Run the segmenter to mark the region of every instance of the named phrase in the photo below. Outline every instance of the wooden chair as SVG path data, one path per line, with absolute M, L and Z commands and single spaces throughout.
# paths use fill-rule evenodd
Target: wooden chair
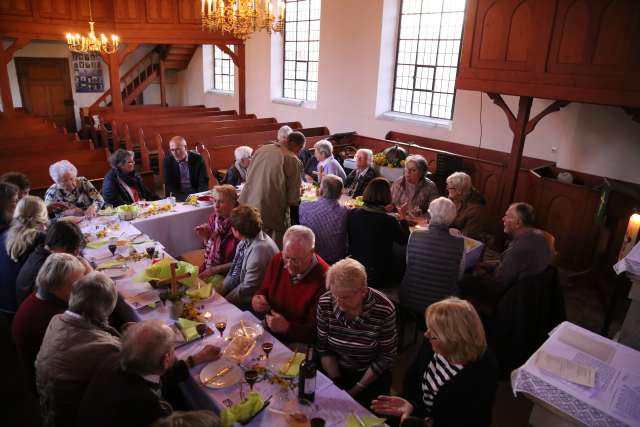
M 203 159 L 206 167 L 207 173 L 209 180 L 209 189 L 211 189 L 220 184 L 217 178 L 212 167 L 213 162 L 209 150 L 202 144 L 197 144 L 195 150 Z

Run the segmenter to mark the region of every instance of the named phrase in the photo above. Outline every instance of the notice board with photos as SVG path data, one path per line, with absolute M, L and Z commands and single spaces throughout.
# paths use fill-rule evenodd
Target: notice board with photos
M 74 77 L 75 91 L 78 93 L 104 92 L 104 80 L 101 59 L 98 53 L 72 53 L 73 71 Z

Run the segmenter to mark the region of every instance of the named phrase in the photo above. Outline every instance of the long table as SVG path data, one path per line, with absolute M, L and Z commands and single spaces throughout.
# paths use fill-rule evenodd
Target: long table
M 172 253 L 168 248 L 178 248 L 183 251 L 197 248 L 200 244 L 199 239 L 188 240 L 182 233 L 191 232 L 195 224 L 203 222 L 202 217 L 210 213 L 210 208 L 202 208 L 178 204 L 171 212 L 161 213 L 154 216 L 129 222 L 119 221 L 120 227 L 106 236 L 124 239 L 137 235 L 144 229 L 152 240 L 134 246 L 142 253 L 147 246 L 155 245 L 159 257 L 171 257 Z M 169 308 L 160 303 L 155 309 L 136 310 L 132 303 L 141 295 L 158 295 L 148 282 L 135 282 L 134 276 L 152 263 L 149 259 L 128 263 L 130 269 L 125 277 L 115 280 L 121 299 L 125 302 L 118 305 L 118 314 L 126 320 L 135 321 L 157 319 L 173 325 Z M 344 391 L 335 386 L 326 376 L 318 372 L 315 403 L 317 411 L 314 416 L 325 418 L 327 427 L 345 425 L 346 418 L 353 413 L 366 417 L 372 414 L 360 405 Z M 240 383 L 218 390 L 202 387 L 199 376 L 205 364 L 191 369 L 191 378 L 181 385 L 186 400 L 194 408 L 219 412 L 226 402 L 237 403 L 240 399 Z M 242 319 L 248 322 L 258 322 L 251 312 L 240 310 L 217 294 L 202 304 L 201 311 L 211 313 L 211 319 L 207 325 L 215 331 L 212 319 L 221 315 L 226 317 L 228 329 Z M 270 408 L 282 408 L 289 401 L 295 399 L 295 390 L 285 392 L 277 385 L 262 380 L 254 386 L 265 398 L 272 396 Z M 184 358 L 197 352 L 207 343 L 223 347 L 227 343 L 216 334 L 176 348 L 177 357 Z M 288 426 L 283 416 L 267 410 L 261 413 L 247 425 L 251 426 Z M 258 343 L 268 340 L 274 344 L 270 359 L 288 358 L 293 352 L 265 330 Z M 85 249 L 85 256 L 99 263 L 113 259 L 106 245 L 95 249 Z M 80 225 L 84 233 L 95 233 L 97 227 L 103 227 L 109 219 L 99 217 L 92 220 L 86 220 Z M 259 344 L 248 358 L 255 360 L 262 352 Z M 182 231 L 171 233 L 166 230 L 172 227 L 180 227 Z M 171 240 L 176 236 L 180 238 L 179 242 Z M 121 255 L 128 250 L 120 248 Z

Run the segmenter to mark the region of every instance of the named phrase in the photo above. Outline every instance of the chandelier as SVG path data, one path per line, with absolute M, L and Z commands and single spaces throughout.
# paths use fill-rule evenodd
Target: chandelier
M 89 23 L 90 31 L 86 37 L 79 34 L 66 33 L 66 36 L 68 47 L 71 51 L 81 53 L 98 52 L 96 53 L 112 54 L 117 51 L 119 43 L 119 37 L 112 34 L 109 39 L 104 34 L 100 34 L 100 38 L 97 37 L 94 30 L 94 23 L 92 16 L 91 1 L 89 0 Z
M 235 37 L 242 40 L 248 39 L 253 32 L 264 30 L 268 33 L 281 32 L 284 27 L 285 0 L 277 0 L 278 17 L 273 14 L 271 0 L 202 0 L 202 31 L 218 31 L 231 34 Z

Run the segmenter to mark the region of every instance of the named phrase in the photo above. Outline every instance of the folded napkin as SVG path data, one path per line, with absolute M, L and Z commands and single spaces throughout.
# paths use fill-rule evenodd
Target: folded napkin
M 213 289 L 217 292 L 221 292 L 223 287 L 224 277 L 224 276 L 219 274 L 215 274 L 215 275 L 207 277 L 204 281 L 208 284 L 211 284 Z
M 312 202 L 317 200 L 318 198 L 318 196 L 314 195 L 304 195 L 302 196 L 301 197 L 301 201 L 304 202 Z
M 385 418 L 380 418 L 375 416 L 363 415 L 358 415 L 366 427 L 371 427 L 384 424 L 386 420 Z M 351 413 L 347 418 L 345 422 L 345 427 L 362 427 Z
M 264 401 L 261 395 L 257 391 L 253 391 L 248 394 L 247 399 L 235 404 L 229 408 L 221 411 L 220 414 L 221 423 L 223 427 L 228 427 L 237 422 L 242 422 L 249 419 L 262 409 L 264 405 Z
M 299 372 L 300 365 L 305 359 L 306 355 L 303 353 L 295 353 L 294 359 L 291 363 L 286 372 L 284 370 L 289 364 L 289 358 L 280 366 L 279 372 L 283 375 L 290 376 L 294 376 L 292 377 L 298 376 Z
M 206 299 L 210 297 L 212 293 L 212 283 L 206 283 L 199 288 L 194 288 L 187 290 L 186 295 L 192 299 Z
M 113 260 L 105 262 L 104 262 L 97 265 L 97 269 L 105 269 L 109 268 L 120 267 L 126 264 L 127 263 L 120 261 Z
M 86 245 L 86 248 L 93 249 L 98 249 L 108 244 L 109 240 L 110 239 L 104 239 L 102 240 L 97 240 L 92 242 L 88 242 Z
M 180 330 L 186 341 L 191 341 L 199 337 L 196 327 L 202 322 L 198 322 L 183 318 L 178 318 L 177 324 Z
M 151 280 L 155 280 L 162 281 L 170 278 L 171 276 L 170 264 L 176 261 L 166 258 L 139 272 L 134 278 L 134 281 L 139 282 L 145 282 Z M 195 284 L 195 278 L 197 278 L 198 268 L 193 265 L 183 261 L 177 261 L 177 264 L 176 275 L 182 275 L 187 273 L 191 274 L 191 277 L 182 279 L 179 280 L 179 283 L 190 287 Z

